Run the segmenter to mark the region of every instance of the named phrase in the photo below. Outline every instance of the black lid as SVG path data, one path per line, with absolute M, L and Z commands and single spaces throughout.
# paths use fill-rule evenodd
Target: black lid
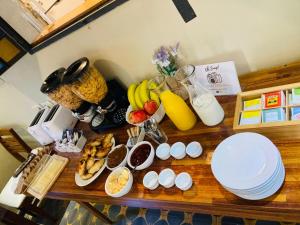
M 62 83 L 62 78 L 67 69 L 63 68 L 59 68 L 53 72 L 46 78 L 41 87 L 40 90 L 42 93 L 47 94 L 50 92 L 51 92 L 58 88 Z
M 92 105 L 93 104 L 85 101 L 83 101 L 81 105 L 75 110 L 71 110 L 74 112 L 80 114 L 80 115 L 86 113 L 91 107 Z
M 68 67 L 66 72 L 63 77 L 63 83 L 68 84 L 70 84 L 76 81 L 78 81 L 78 79 L 82 77 L 87 70 L 89 66 L 89 62 L 88 58 L 84 57 L 83 57 L 74 62 Z

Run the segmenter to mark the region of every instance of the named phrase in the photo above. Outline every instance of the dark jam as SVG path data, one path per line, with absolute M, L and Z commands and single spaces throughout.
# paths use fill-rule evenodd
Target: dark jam
M 138 146 L 134 151 L 131 156 L 131 160 L 130 161 L 131 165 L 135 167 L 140 165 L 144 163 L 149 156 L 151 151 L 151 147 L 147 144 L 143 144 L 139 146 Z
M 123 145 L 120 146 L 120 147 L 116 149 L 108 155 L 108 167 L 113 168 L 118 166 L 124 159 L 126 157 L 127 151 L 126 147 Z

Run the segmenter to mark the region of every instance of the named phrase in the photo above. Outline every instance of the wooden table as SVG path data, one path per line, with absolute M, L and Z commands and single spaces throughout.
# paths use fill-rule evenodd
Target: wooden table
M 215 127 L 206 127 L 199 121 L 194 128 L 186 132 L 182 132 L 177 130 L 168 118 L 165 118 L 161 125 L 167 134 L 169 139 L 168 143 L 172 144 L 177 141 L 182 141 L 187 144 L 192 141 L 198 141 L 202 144 L 204 151 L 200 158 L 194 159 L 186 158 L 182 160 L 176 160 L 170 159 L 166 161 L 155 159 L 153 165 L 147 169 L 136 173 L 134 179 L 134 184 L 130 193 L 121 198 L 113 198 L 109 197 L 105 194 L 104 187 L 105 181 L 109 173 L 107 170 L 92 184 L 84 188 L 77 187 L 74 181 L 74 175 L 80 155 L 76 154 L 69 155 L 70 162 L 61 175 L 48 194 L 47 197 L 51 198 L 124 205 L 138 207 L 168 209 L 192 212 L 197 212 L 218 215 L 234 216 L 252 219 L 260 219 L 290 222 L 300 222 L 300 140 L 294 140 L 292 136 L 288 139 L 281 140 L 273 137 L 273 134 L 269 137 L 279 149 L 281 153 L 286 171 L 286 176 L 284 186 L 274 195 L 266 199 L 259 201 L 250 201 L 241 199 L 225 190 L 215 179 L 211 171 L 210 163 L 212 154 L 217 145 L 223 140 L 234 133 L 232 128 L 236 96 L 227 96 L 219 98 L 226 114 L 224 121 L 219 125 Z M 241 85 L 243 90 L 250 90 L 269 86 L 273 86 L 295 82 L 299 82 L 300 78 L 300 63 L 297 63 L 258 72 L 240 78 Z M 158 172 L 167 167 L 171 168 L 177 173 L 185 171 L 189 172 L 193 178 L 194 184 L 190 190 L 183 192 L 174 187 L 169 189 L 160 187 L 153 191 L 145 190 L 142 184 L 143 175 L 150 170 L 154 170 Z M 126 143 L 127 137 L 125 128 L 112 130 L 117 140 L 117 143 Z M 88 129 L 86 125 L 80 123 L 78 127 L 83 128 L 86 132 L 87 137 L 91 138 L 98 135 Z

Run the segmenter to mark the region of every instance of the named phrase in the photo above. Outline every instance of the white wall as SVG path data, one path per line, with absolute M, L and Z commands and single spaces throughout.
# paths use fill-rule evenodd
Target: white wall
M 151 63 L 151 58 L 154 49 L 163 44 L 173 44 L 180 41 L 184 57 L 189 63 L 204 63 L 225 60 L 235 60 L 240 74 L 259 69 L 294 61 L 300 59 L 300 1 L 296 0 L 285 1 L 279 0 L 257 0 L 251 1 L 229 0 L 225 1 L 211 0 L 190 0 L 191 5 L 193 6 L 198 17 L 187 24 L 181 18 L 171 0 L 131 0 L 109 13 L 36 54 L 43 78 L 55 68 L 67 65 L 80 56 L 86 55 L 94 60 L 99 60 L 98 63 L 106 73 L 115 73 L 127 84 L 133 81 L 156 73 L 155 67 Z
M 163 44 L 170 45 L 180 41 L 183 57 L 187 63 L 209 63 L 227 60 L 235 60 L 239 75 L 247 72 L 295 61 L 300 59 L 300 16 L 299 12 L 300 1 L 296 0 L 283 1 L 279 0 L 255 0 L 251 1 L 229 0 L 225 1 L 211 0 L 189 0 L 198 17 L 186 24 L 182 19 L 171 0 L 131 0 L 73 33 L 33 55 L 28 55 L 5 74 L 6 78 L 21 91 L 36 102 L 44 99 L 38 91 L 40 83 L 49 73 L 61 66 L 67 66 L 81 56 L 86 56 L 95 62 L 102 72 L 107 75 L 115 74 L 127 85 L 131 82 L 157 73 L 155 68 L 151 63 L 151 59 L 154 49 Z

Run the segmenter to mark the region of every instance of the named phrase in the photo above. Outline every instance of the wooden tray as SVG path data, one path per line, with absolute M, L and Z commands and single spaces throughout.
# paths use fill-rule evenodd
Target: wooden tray
M 49 159 L 39 171 L 33 180 L 30 184 L 27 190 L 27 192 L 40 200 L 42 200 L 49 190 L 53 184 L 57 179 L 65 167 L 69 160 L 67 158 L 57 155 L 53 155 L 49 157 Z
M 233 130 L 237 132 L 246 131 L 251 131 L 260 133 L 265 134 L 276 133 L 278 137 L 290 137 L 292 136 L 296 138 L 300 138 L 300 120 L 291 120 L 291 108 L 294 107 L 300 106 L 300 104 L 291 105 L 289 99 L 289 93 L 291 93 L 293 88 L 300 88 L 300 83 L 294 83 L 292 84 L 284 85 L 262 89 L 254 90 L 252 91 L 242 92 L 237 95 L 235 111 L 234 119 L 233 124 Z M 286 100 L 286 104 L 281 108 L 284 108 L 286 113 L 286 121 L 272 122 L 267 122 L 265 123 L 261 121 L 259 124 L 253 124 L 241 125 L 239 124 L 240 120 L 241 113 L 243 110 L 243 101 L 252 99 L 261 98 L 262 94 L 271 92 L 280 91 L 284 91 L 285 96 Z M 263 110 L 261 106 L 261 111 Z

